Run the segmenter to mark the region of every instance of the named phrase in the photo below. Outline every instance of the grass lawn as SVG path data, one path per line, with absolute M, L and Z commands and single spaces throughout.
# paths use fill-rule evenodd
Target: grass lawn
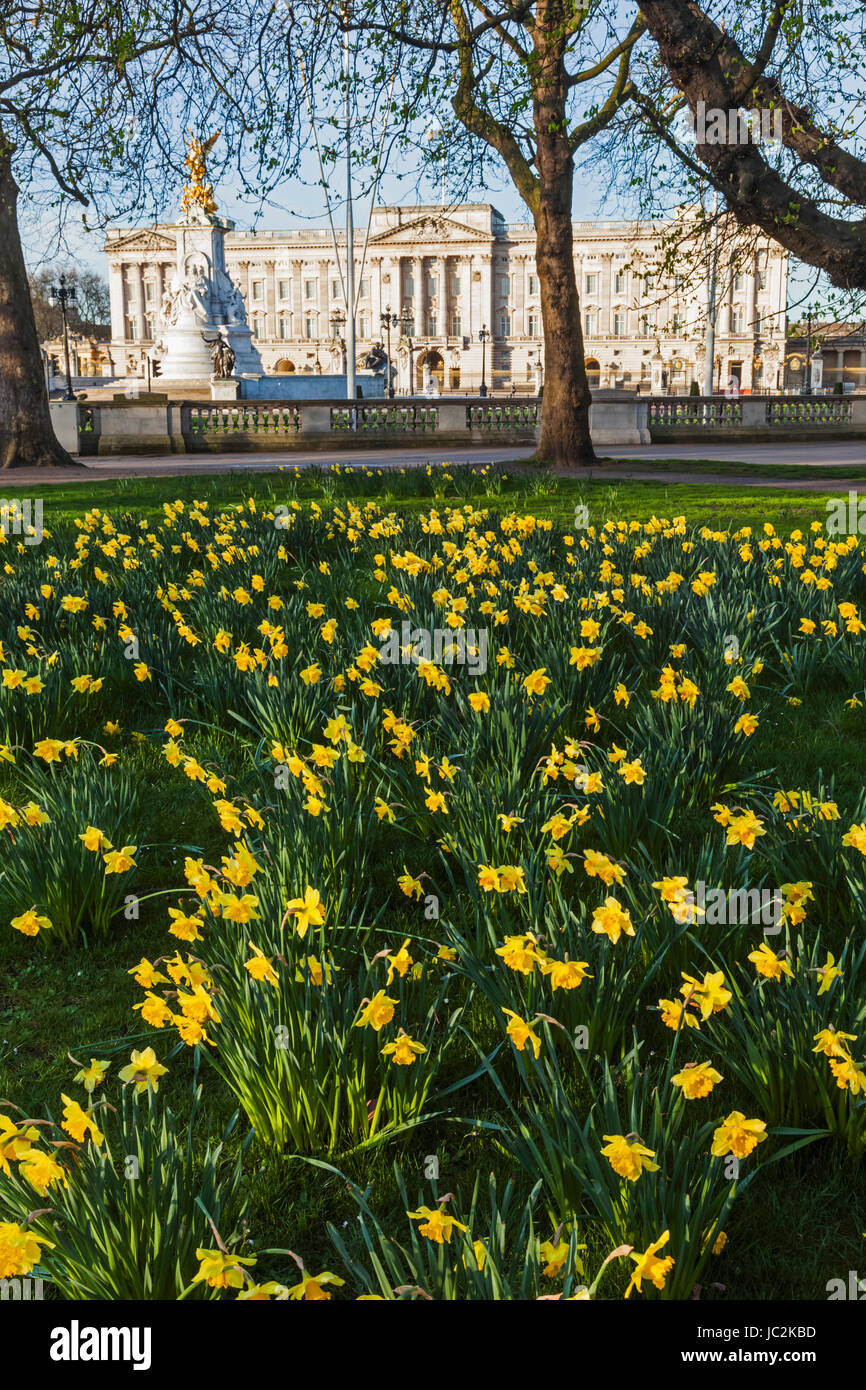
M 862 547 L 822 534 L 828 493 L 577 479 L 479 470 L 287 470 L 281 473 L 79 482 L 20 491 L 44 504 L 42 545 L 5 544 L 0 602 L 0 805 L 6 842 L 0 885 L 0 1095 L 12 1120 L 60 1118 L 60 1093 L 89 1102 L 73 1075 L 94 1057 L 110 1064 L 92 1098 L 116 1168 L 122 1157 L 120 1068 L 148 1046 L 167 1069 L 155 1094 L 143 1083 L 136 1125 L 149 1133 L 168 1104 L 201 1172 L 208 1142 L 240 1111 L 217 1166 L 221 1182 L 239 1161 L 244 1205 L 214 1222 L 234 1255 L 258 1255 L 255 1279 L 297 1282 L 289 1250 L 348 1281 L 333 1297 L 355 1297 L 364 1286 L 340 1258 L 339 1241 L 372 1270 L 346 1180 L 367 1189 L 381 1236 L 401 1242 L 404 1279 L 443 1297 L 493 1297 L 474 1276 L 447 1272 L 474 1235 L 509 1286 L 557 1293 L 563 1276 L 524 1251 L 521 1213 L 530 1209 L 542 1241 L 563 1229 L 572 1284 L 591 1284 L 615 1243 L 642 1249 L 669 1227 L 674 1265 L 660 1289 L 645 1281 L 639 1297 L 774 1299 L 824 1299 L 826 1283 L 864 1262 L 866 1111 L 813 1046 L 819 1026 L 852 1033 L 850 1067 L 864 1066 L 866 961 L 861 960 L 866 849 L 841 837 L 866 816 L 866 635 L 857 631 L 866 593 Z M 66 1131 L 70 1186 L 37 1200 L 21 1159 L 0 1180 L 0 1222 L 63 1201 L 65 1229 L 104 1253 L 116 1229 L 160 1227 L 164 1213 L 106 1196 L 106 1227 L 84 1223 L 81 1183 L 99 1181 Z M 727 889 L 793 886 L 782 929 L 684 919 L 654 885 L 675 875 Z M 487 669 L 381 661 L 388 623 L 488 633 Z M 735 1112 L 767 1121 L 768 1138 L 744 1156 L 734 1188 L 701 1127 Z M 471 1228 L 443 1252 L 407 1219 L 396 1163 L 412 1208 L 453 1192 L 445 1209 Z M 607 1134 L 641 1139 L 660 1167 L 631 1181 L 598 1154 Z M 134 967 L 179 954 L 203 965 L 203 977 L 137 984 Z M 710 1095 L 684 1101 L 670 1075 L 707 1060 L 723 1075 Z M 61 1291 L 82 1277 L 67 1241 L 38 1266 Z M 699 981 L 678 1029 L 666 1024 L 658 1001 L 678 999 L 684 971 Z M 635 1265 L 611 1264 L 594 1297 L 622 1298 Z M 703 1012 L 701 979 L 717 970 L 734 995 Z M 582 959 L 590 972 L 578 986 L 553 987 L 551 967 Z M 612 895 L 636 932 L 589 925 Z M 498 1252 L 485 1196 L 491 1172 L 505 1210 Z M 378 991 L 395 1003 L 381 1027 L 357 1022 Z M 403 1032 L 423 1049 L 401 1065 L 380 1051 Z M 143 1278 L 144 1255 L 115 1277 L 121 1298 Z M 784 967 L 761 976 L 749 959 L 762 942 Z M 7 923 L 31 911 L 54 923 L 31 936 Z M 200 1246 L 214 1243 L 193 1202 L 186 1218 Z M 303 918 L 306 891 L 320 893 L 324 920 Z M 843 972 L 817 993 L 827 950 Z M 108 855 L 131 845 L 131 864 L 112 873 Z M 52 1240 L 60 1227 L 44 1214 L 33 1228 Z M 194 1258 L 177 1276 L 178 1291 L 197 1272 Z M 540 1047 L 510 1025 L 527 1020 Z M 703 1251 L 725 1229 L 720 1254 Z

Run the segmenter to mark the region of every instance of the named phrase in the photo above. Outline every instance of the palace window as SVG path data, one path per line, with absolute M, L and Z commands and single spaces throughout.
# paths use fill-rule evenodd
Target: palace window
M 619 337 L 625 336 L 626 331 L 625 314 L 622 312 L 616 312 L 613 316 L 613 332 L 614 336 Z
M 412 275 L 407 275 L 405 282 L 405 294 L 407 298 L 414 298 L 415 289 L 414 288 L 414 279 Z
M 262 301 L 264 298 L 264 285 L 263 281 L 254 281 L 252 284 L 252 299 L 255 301 Z
M 360 314 L 358 321 L 358 338 L 365 341 L 368 337 L 368 322 L 366 314 Z
M 531 274 L 528 276 L 527 291 L 530 296 L 535 296 L 538 292 L 538 278 L 536 274 Z
M 742 308 L 738 307 L 733 309 L 731 316 L 731 332 L 735 334 L 739 334 L 744 332 L 744 312 Z
M 500 282 L 500 293 L 503 298 L 508 298 L 511 292 L 511 282 L 509 276 L 502 276 Z
M 365 277 L 360 280 L 359 289 L 359 297 L 363 299 L 369 297 L 370 290 L 369 289 L 369 279 Z
M 315 328 L 315 319 L 311 316 L 307 316 L 304 321 L 304 337 L 308 340 L 312 340 L 316 337 Z
M 317 281 L 313 279 L 308 279 L 304 281 L 304 296 L 305 300 L 313 300 L 316 296 Z
M 149 280 L 145 284 L 145 298 L 147 302 L 152 303 L 156 297 L 156 286 L 154 282 Z
M 510 337 L 511 329 L 510 315 L 506 314 L 502 314 L 500 317 L 500 337 Z
M 432 337 L 437 335 L 437 316 L 434 314 L 429 314 L 427 322 L 427 334 Z
M 335 279 L 331 278 L 331 296 L 332 300 L 337 300 L 341 298 L 341 283 L 339 279 Z
M 430 274 L 428 278 L 428 294 L 432 297 L 436 296 L 438 292 L 438 276 L 434 274 Z
M 598 274 L 594 272 L 585 274 L 585 293 L 588 295 L 596 295 L 598 291 Z
M 461 316 L 456 313 L 452 315 L 451 326 L 451 335 L 456 337 L 461 336 L 462 331 L 461 324 Z
M 587 335 L 592 336 L 596 333 L 596 312 L 593 310 L 587 310 L 584 315 L 584 330 Z
M 284 301 L 290 298 L 290 280 L 281 279 L 278 283 L 278 295 L 279 299 Z
M 458 297 L 461 293 L 461 279 L 460 275 L 454 275 L 452 278 L 452 294 Z
M 614 291 L 617 295 L 624 294 L 626 289 L 626 275 L 624 271 L 620 270 L 616 272 L 614 283 Z
M 279 337 L 284 340 L 290 337 L 290 332 L 288 319 L 284 316 L 281 316 L 279 320 Z
M 734 287 L 735 291 L 743 291 L 745 287 L 745 275 L 742 273 L 737 273 L 734 278 Z
M 528 316 L 527 325 L 528 336 L 533 338 L 540 337 L 540 316 L 532 311 Z

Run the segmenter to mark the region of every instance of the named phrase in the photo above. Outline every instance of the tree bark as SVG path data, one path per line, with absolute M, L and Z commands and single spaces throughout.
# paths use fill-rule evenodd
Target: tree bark
M 12 150 L 0 128 L 0 469 L 35 467 L 81 467 L 56 440 L 51 421 L 44 373 L 17 220 L 18 189 L 12 170 Z
M 573 167 L 570 155 L 568 171 L 552 179 L 541 177 L 539 205 L 536 217 L 536 268 L 538 276 L 545 345 L 545 372 L 540 434 L 536 457 L 540 461 L 552 461 L 558 468 L 592 464 L 595 460 L 589 426 L 590 393 L 586 374 L 579 299 L 573 255 L 572 199 Z
M 533 117 L 536 136 L 537 198 L 533 209 L 536 233 L 536 259 L 545 343 L 545 377 L 540 436 L 536 458 L 563 467 L 591 464 L 596 460 L 589 429 L 590 392 L 586 374 L 579 298 L 573 256 L 572 206 L 574 165 L 567 124 L 567 78 L 565 56 L 567 41 L 563 11 L 559 0 L 541 0 L 537 7 L 535 41 L 538 67 L 533 96 Z

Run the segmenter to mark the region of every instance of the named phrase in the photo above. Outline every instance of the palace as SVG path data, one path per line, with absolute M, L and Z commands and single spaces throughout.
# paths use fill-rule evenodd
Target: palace
M 411 314 L 410 333 L 391 328 L 391 351 L 398 393 L 424 390 L 435 376 L 440 391 L 477 392 L 483 378 L 494 393 L 535 393 L 543 381 L 544 355 L 534 230 L 530 223 L 507 223 L 492 204 L 375 208 L 365 255 L 362 232 L 356 236 L 357 346 L 359 363 L 376 343 L 389 344 L 382 314 Z M 660 246 L 680 223 L 575 222 L 575 257 L 589 385 L 649 391 L 687 392 L 694 381 L 703 389 L 707 278 L 705 255 L 681 255 L 682 274 L 666 273 Z M 330 230 L 239 231 L 229 222 L 225 238 L 226 270 L 243 297 L 248 321 L 266 373 L 340 372 L 344 350 L 333 317 L 342 307 L 342 281 Z M 716 284 L 715 390 L 736 378 L 744 391 L 777 391 L 784 366 L 788 253 L 763 237 L 746 241 L 737 233 L 734 244 L 723 239 Z M 111 312 L 111 356 L 120 375 L 144 376 L 147 356 L 155 360 L 154 325 L 177 262 L 177 226 L 162 223 L 147 229 L 113 228 L 107 232 Z M 344 255 L 344 238 L 338 233 L 338 249 Z

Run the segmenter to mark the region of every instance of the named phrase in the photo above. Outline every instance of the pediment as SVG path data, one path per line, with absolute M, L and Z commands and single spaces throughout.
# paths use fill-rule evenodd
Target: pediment
M 427 214 L 370 236 L 370 245 L 385 246 L 411 245 L 420 241 L 475 243 L 488 246 L 491 240 L 491 234 L 447 217 Z
M 127 235 L 106 242 L 105 251 L 110 254 L 118 252 L 138 252 L 145 253 L 164 252 L 175 253 L 177 248 L 175 239 L 160 231 L 153 229 L 136 229 Z

